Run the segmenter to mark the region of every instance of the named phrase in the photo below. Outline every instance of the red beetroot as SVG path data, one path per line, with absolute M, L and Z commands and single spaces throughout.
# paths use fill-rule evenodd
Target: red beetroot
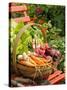
M 52 56 L 52 57 L 56 56 L 54 57 L 61 57 L 61 53 L 59 51 L 52 48 L 48 48 L 45 50 L 45 54 L 48 55 Z
M 40 46 L 40 48 L 37 48 L 35 51 L 39 55 L 43 57 L 46 58 L 46 59 L 49 58 L 49 59 L 53 59 L 54 61 L 60 60 L 61 57 L 61 54 L 60 51 L 57 50 L 50 47 L 49 47 L 48 43 L 46 43 L 44 46 Z M 50 57 L 47 56 L 50 56 Z M 51 57 L 52 57 L 52 58 Z

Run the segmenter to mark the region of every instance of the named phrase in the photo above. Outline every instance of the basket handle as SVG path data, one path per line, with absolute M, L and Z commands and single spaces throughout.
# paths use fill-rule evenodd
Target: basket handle
M 19 40 L 22 35 L 22 33 L 26 31 L 28 27 L 33 26 L 33 25 L 37 26 L 42 30 L 43 29 L 42 25 L 34 23 L 29 23 L 25 25 L 19 32 L 16 36 L 16 37 L 13 44 L 13 63 L 12 61 L 15 72 L 16 70 L 17 72 L 16 63 L 16 50 Z

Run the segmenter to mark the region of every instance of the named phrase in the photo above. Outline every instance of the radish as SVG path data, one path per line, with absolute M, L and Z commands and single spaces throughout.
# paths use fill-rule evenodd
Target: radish
M 18 55 L 18 60 L 22 60 L 22 55 Z

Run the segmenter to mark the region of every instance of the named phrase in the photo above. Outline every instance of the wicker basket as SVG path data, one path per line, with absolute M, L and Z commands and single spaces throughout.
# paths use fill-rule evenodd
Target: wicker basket
M 28 29 L 27 28 L 33 25 L 37 26 L 42 30 L 43 29 L 41 25 L 33 23 L 29 23 L 23 27 L 19 32 L 17 35 L 13 45 L 13 64 L 15 71 L 19 73 L 20 72 L 24 77 L 35 78 L 42 77 L 42 76 L 46 77 L 47 76 L 48 77 L 52 72 L 53 71 L 51 67 L 52 64 L 50 64 L 50 68 L 46 63 L 46 65 L 36 66 L 38 67 L 33 66 L 29 66 L 24 64 L 20 64 L 20 63 L 16 61 L 16 49 L 20 38 L 23 32 L 24 32 Z

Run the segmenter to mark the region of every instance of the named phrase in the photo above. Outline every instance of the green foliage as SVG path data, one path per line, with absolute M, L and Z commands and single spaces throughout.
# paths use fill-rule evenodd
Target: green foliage
M 64 38 L 58 38 L 54 40 L 52 40 L 49 42 L 52 47 L 58 49 L 62 54 L 63 55 L 65 54 L 64 50 L 65 52 L 64 42 Z
M 63 30 L 62 33 L 63 31 L 63 36 L 64 34 L 65 24 L 64 26 L 65 22 L 65 7 L 63 6 L 51 6 L 49 9 L 48 14 L 47 12 L 47 17 L 51 20 L 53 25 Z
M 15 39 L 17 34 L 19 31 L 24 25 L 22 22 L 18 23 L 18 24 L 12 20 L 11 21 L 10 31 L 9 29 L 10 33 L 10 37 L 11 49 L 11 54 L 13 49 L 13 45 L 14 39 Z
M 28 44 L 31 40 L 32 42 L 32 38 L 29 31 L 27 29 L 27 31 L 23 33 L 21 37 L 17 47 L 16 54 L 22 54 L 23 52 L 27 52 L 28 50 Z M 19 30 L 21 30 L 21 29 L 24 25 L 25 24 L 21 22 L 19 23 L 15 26 L 13 27 L 15 28 L 11 27 L 11 39 L 10 37 L 11 45 L 11 51 L 12 51 L 14 39 L 15 39 L 17 34 L 18 34 Z M 13 21 L 12 21 L 11 24 L 15 22 Z
M 65 61 L 64 60 L 58 65 L 58 69 L 63 71 L 64 73 L 65 65 L 64 61 L 65 63 Z
M 51 20 L 50 20 L 46 23 L 44 23 L 42 24 L 43 28 L 52 28 Z
M 32 4 L 33 5 L 29 5 L 28 7 L 29 11 L 28 12 L 30 17 L 32 17 L 36 14 L 35 13 L 36 6 Z
M 28 45 L 32 40 L 32 38 L 28 30 L 27 31 L 23 33 L 18 46 L 17 49 L 17 54 L 22 54 L 24 52 L 28 52 Z
M 19 55 L 17 54 L 22 54 L 23 52 L 27 52 L 30 51 L 28 50 L 33 51 L 32 44 L 32 39 L 36 39 L 37 41 L 37 43 L 42 43 L 43 41 L 43 37 L 41 32 L 40 29 L 35 26 L 33 27 L 28 28 L 28 30 L 27 30 L 23 33 L 22 34 L 22 35 L 19 42 L 16 50 L 16 54 Z M 21 22 L 17 24 L 13 21 L 11 23 L 11 29 L 10 27 L 11 31 L 10 35 L 11 47 L 11 52 L 14 52 L 12 51 L 13 47 L 13 43 L 15 39 L 17 34 L 18 34 L 19 30 L 21 30 L 22 27 L 23 29 L 24 23 Z M 15 24 L 15 25 L 14 26 L 14 24 Z
M 47 5 L 39 4 L 35 5 L 37 4 L 32 4 L 30 5 L 29 3 L 29 7 L 28 5 L 29 9 L 28 13 L 31 18 L 31 16 L 34 17 L 36 16 L 38 19 L 42 19 L 47 22 L 50 20 L 51 20 L 53 26 L 57 26 L 56 27 L 61 29 L 61 31 L 60 35 L 64 36 L 65 28 L 65 6 L 51 5 Z M 42 13 L 38 14 L 37 14 L 36 10 L 37 8 L 41 8 L 42 9 Z M 37 19 L 36 21 L 38 21 Z

